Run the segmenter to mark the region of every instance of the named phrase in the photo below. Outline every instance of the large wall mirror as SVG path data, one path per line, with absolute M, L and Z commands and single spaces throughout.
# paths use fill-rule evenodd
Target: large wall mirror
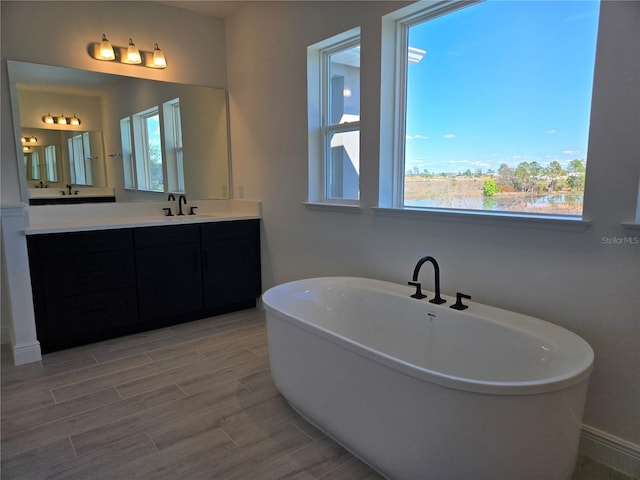
M 22 197 L 25 202 L 40 193 L 55 194 L 72 193 L 91 201 L 92 192 L 100 191 L 114 194 L 117 201 L 164 201 L 168 192 L 184 193 L 192 199 L 230 199 L 230 161 L 227 94 L 223 89 L 178 84 L 16 61 L 7 61 L 17 146 Z

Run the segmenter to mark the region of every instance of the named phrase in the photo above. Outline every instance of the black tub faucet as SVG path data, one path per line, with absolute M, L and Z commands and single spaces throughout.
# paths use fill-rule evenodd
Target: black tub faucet
M 427 298 L 421 291 L 421 285 L 418 281 L 418 277 L 420 269 L 425 262 L 431 262 L 434 268 L 435 286 L 435 298 L 429 301 L 430 303 L 441 304 L 447 302 L 440 296 L 440 277 L 439 266 L 436 260 L 430 256 L 425 256 L 420 259 L 416 265 L 413 274 L 412 281 L 408 282 L 408 284 L 416 287 L 416 293 L 410 296 L 418 299 Z

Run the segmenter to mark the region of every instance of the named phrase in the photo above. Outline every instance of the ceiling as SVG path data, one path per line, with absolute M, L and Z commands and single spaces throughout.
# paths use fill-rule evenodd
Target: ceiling
M 246 0 L 209 0 L 183 1 L 175 0 L 173 1 L 161 1 L 161 3 L 178 8 L 192 11 L 203 15 L 221 18 L 225 18 L 231 15 L 250 2 Z

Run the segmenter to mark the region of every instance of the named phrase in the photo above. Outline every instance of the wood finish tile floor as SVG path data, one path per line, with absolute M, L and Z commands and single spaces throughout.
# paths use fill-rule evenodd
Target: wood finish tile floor
M 14 367 L 5 354 L 2 359 L 1 382 L 1 479 L 47 479 L 140 479 L 144 480 L 175 479 L 323 479 L 327 480 L 378 479 L 382 477 L 297 415 L 277 391 L 270 376 L 264 314 L 260 309 L 244 311 L 44 355 L 42 362 Z M 583 457 L 572 480 L 627 479 Z

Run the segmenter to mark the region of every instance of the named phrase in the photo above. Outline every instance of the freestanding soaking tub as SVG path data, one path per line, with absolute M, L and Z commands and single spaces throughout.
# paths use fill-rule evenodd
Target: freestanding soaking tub
M 448 308 L 454 303 L 450 297 L 443 306 L 411 298 L 412 287 L 363 278 L 331 277 L 295 281 L 274 287 L 262 295 L 266 314 L 271 370 L 276 385 L 287 401 L 304 417 L 388 478 L 415 480 L 569 480 L 575 464 L 587 386 L 594 356 L 591 347 L 582 339 L 568 330 L 536 318 L 472 302 L 467 310 L 458 311 Z

